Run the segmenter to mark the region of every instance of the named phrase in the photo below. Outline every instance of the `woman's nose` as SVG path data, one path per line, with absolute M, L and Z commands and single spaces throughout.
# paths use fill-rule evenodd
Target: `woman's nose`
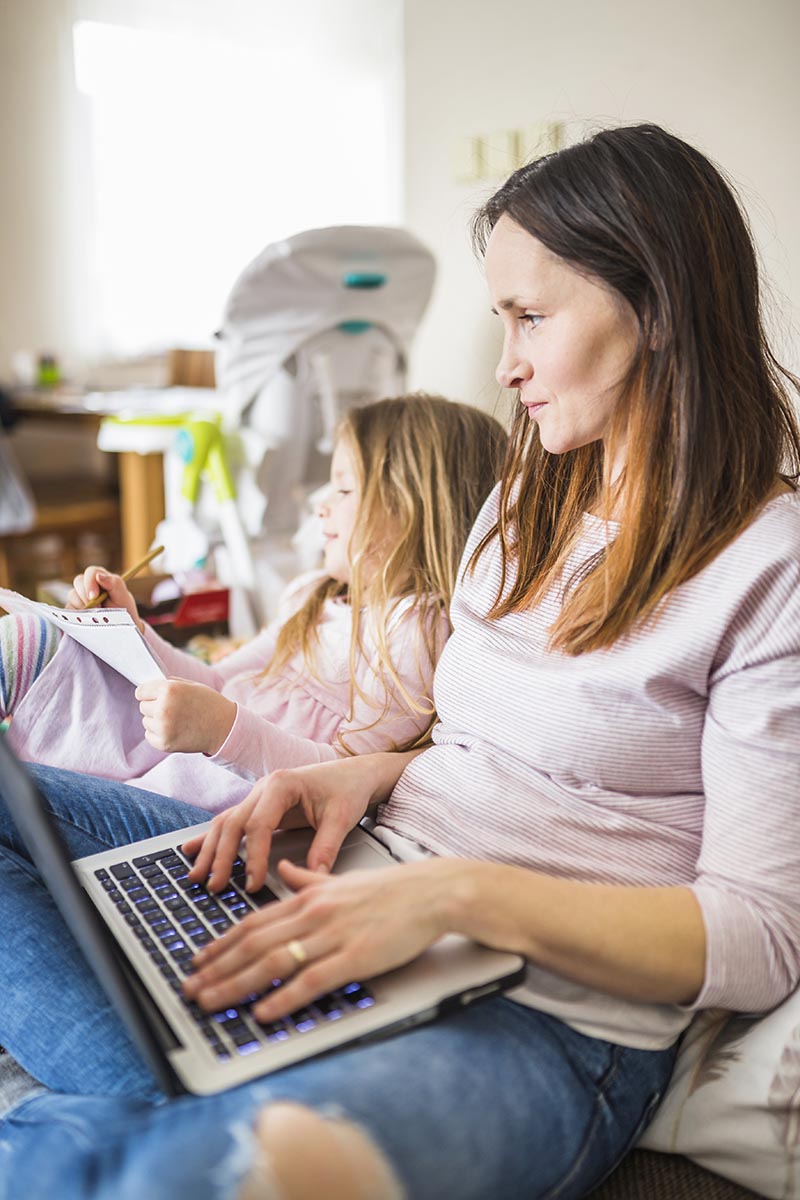
M 508 389 L 514 389 L 518 388 L 533 375 L 530 363 L 521 355 L 515 352 L 515 346 L 511 343 L 504 346 L 502 355 L 496 370 L 496 378 L 501 387 Z

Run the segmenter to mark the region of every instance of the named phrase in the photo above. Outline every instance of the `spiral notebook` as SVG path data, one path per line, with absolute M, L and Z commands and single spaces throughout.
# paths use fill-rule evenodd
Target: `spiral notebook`
M 11 590 L 0 588 L 0 608 L 9 613 L 32 613 L 46 620 L 137 686 L 145 681 L 164 676 L 164 672 L 126 609 L 106 607 L 82 610 L 64 609 L 31 600 Z

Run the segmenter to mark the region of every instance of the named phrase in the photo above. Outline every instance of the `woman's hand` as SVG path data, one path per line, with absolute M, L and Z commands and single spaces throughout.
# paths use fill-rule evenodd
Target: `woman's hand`
M 135 600 L 120 576 L 111 573 L 101 566 L 91 565 L 86 568 L 83 573 L 74 577 L 73 586 L 68 597 L 66 607 L 73 609 L 82 609 L 102 591 L 108 592 L 108 601 L 104 602 L 113 607 L 123 608 L 127 610 L 140 632 L 144 633 L 144 624 L 139 616 Z
M 135 695 L 138 700 L 147 742 L 156 749 L 167 752 L 199 752 L 213 755 L 220 749 L 232 729 L 238 708 L 235 703 L 206 685 L 185 680 L 156 678 L 137 686 Z
M 253 1013 L 261 1022 L 274 1020 L 300 1009 L 323 994 L 355 980 L 365 980 L 411 961 L 450 929 L 449 908 L 453 889 L 451 875 L 461 869 L 456 861 L 437 859 L 378 870 L 354 871 L 339 876 L 321 875 L 284 860 L 278 865 L 282 879 L 297 892 L 291 898 L 264 906 L 195 957 L 196 972 L 183 985 L 186 995 L 211 1012 L 267 990 L 276 978 L 286 981 L 253 1006 Z
M 376 782 L 387 770 L 396 780 L 409 756 L 376 754 L 274 772 L 257 782 L 249 795 L 238 805 L 217 815 L 206 833 L 183 843 L 187 854 L 196 856 L 190 876 L 191 880 L 207 882 L 213 891 L 227 884 L 242 839 L 246 839 L 248 891 L 256 891 L 264 884 L 273 833 L 279 828 L 309 826 L 317 831 L 307 858 L 308 867 L 315 871 L 330 871 L 346 835 L 364 815 L 376 796 Z M 383 759 L 404 760 L 384 765 Z

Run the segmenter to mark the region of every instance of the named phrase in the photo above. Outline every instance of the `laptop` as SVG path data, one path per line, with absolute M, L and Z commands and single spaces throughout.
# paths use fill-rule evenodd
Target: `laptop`
M 216 895 L 187 880 L 191 863 L 180 847 L 208 825 L 197 825 L 71 862 L 48 810 L 32 779 L 0 735 L 0 793 L 42 877 L 87 960 L 163 1090 L 169 1095 L 214 1093 L 337 1048 L 394 1033 L 478 1001 L 522 982 L 526 961 L 519 955 L 491 950 L 458 935 L 447 935 L 408 965 L 368 980 L 354 980 L 280 1021 L 262 1025 L 251 1015 L 252 998 L 217 1013 L 207 1013 L 182 996 L 182 982 L 190 972 L 193 954 L 258 907 L 291 894 L 274 869 L 280 857 L 303 863 L 313 835 L 309 830 L 282 831 L 274 836 L 266 884 L 256 896 L 245 892 L 245 847 L 235 862 L 229 885 Z M 345 840 L 333 873 L 357 869 L 380 870 L 396 863 L 384 845 L 365 828 L 358 825 Z

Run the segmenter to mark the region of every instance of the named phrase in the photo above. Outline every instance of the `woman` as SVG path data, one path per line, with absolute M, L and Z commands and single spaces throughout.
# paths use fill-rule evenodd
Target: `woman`
M 800 758 L 800 504 L 795 488 L 800 447 L 785 380 L 762 338 L 754 253 L 744 220 L 723 177 L 700 153 L 655 126 L 608 131 L 516 172 L 477 216 L 476 235 L 505 340 L 497 379 L 521 399 L 504 478 L 473 529 L 452 608 L 453 633 L 436 671 L 435 699 L 440 718 L 430 750 L 364 757 L 274 774 L 198 842 L 195 874 L 223 883 L 241 834 L 246 833 L 251 888 L 260 887 L 270 834 L 290 811 L 318 829 L 307 867 L 281 866 L 296 896 L 258 913 L 201 956 L 186 991 L 212 1009 L 285 979 L 254 1011 L 273 1019 L 332 987 L 400 965 L 450 929 L 527 956 L 527 983 L 512 994 L 399 1037 L 293 1068 L 223 1095 L 155 1107 L 146 1099 L 18 1095 L 2 1130 L 19 1195 L 37 1179 L 26 1157 L 31 1145 L 53 1142 L 61 1178 L 91 1197 L 139 1192 L 204 1196 L 581 1197 L 611 1168 L 642 1131 L 668 1081 L 678 1036 L 698 1008 L 767 1009 L 781 1000 L 800 978 L 800 824 L 794 819 Z M 41 774 L 79 854 L 114 835 L 113 787 L 105 784 L 88 822 L 75 782 Z M 346 831 L 374 804 L 381 836 L 405 863 L 376 876 L 328 874 Z M 143 1096 L 147 1084 L 132 1052 L 108 1048 L 90 1075 L 112 1093 L 114 1070 Z M 5 1044 L 46 1083 L 44 1057 L 19 1027 Z M 18 1005 L 20 946 L 0 958 L 10 1013 Z M 12 931 L 25 919 L 12 887 L 0 889 L 0 917 Z M 28 914 L 36 884 L 17 844 L 2 863 L 28 879 Z M 188 823 L 183 808 L 157 812 L 147 832 Z M 64 964 L 59 993 L 68 998 L 75 973 Z M 41 895 L 37 929 L 55 925 Z

